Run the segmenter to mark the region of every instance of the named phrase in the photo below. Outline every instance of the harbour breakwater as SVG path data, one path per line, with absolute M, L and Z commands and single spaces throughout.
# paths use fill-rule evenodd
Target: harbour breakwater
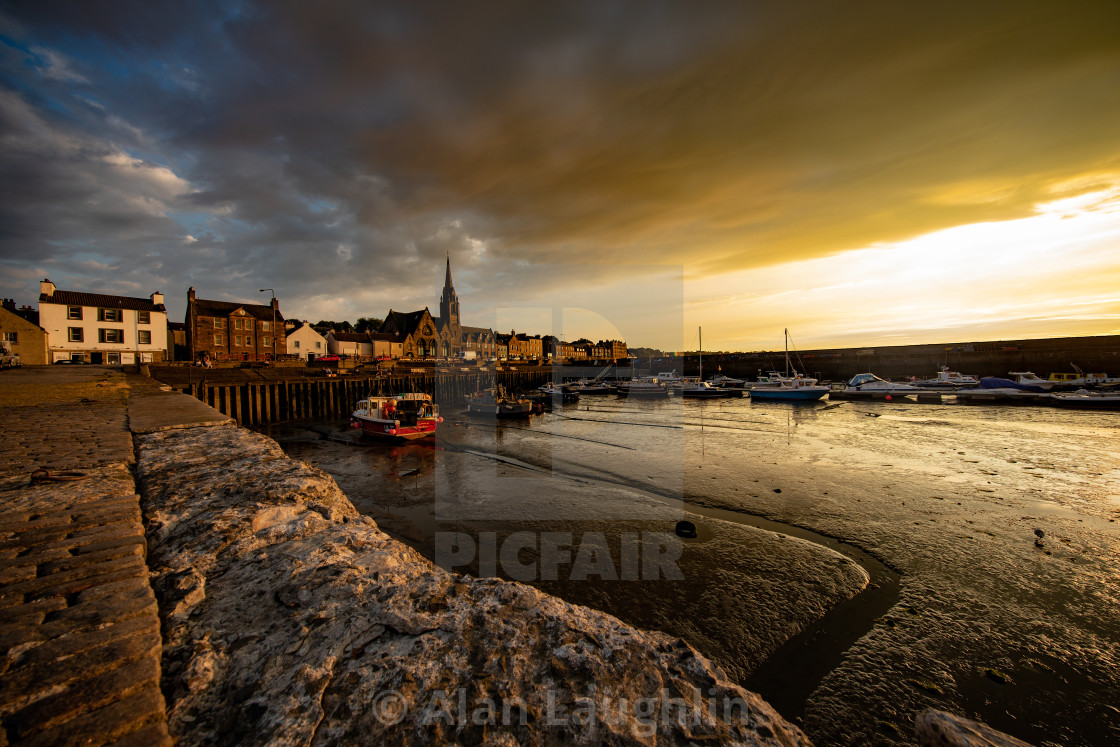
M 1106 372 L 1113 376 L 1120 375 L 1120 335 L 1104 336 L 971 342 L 854 348 L 811 349 L 791 352 L 791 360 L 797 370 L 824 380 L 845 381 L 856 374 L 870 371 L 884 378 L 930 377 L 943 366 L 969 374 L 981 376 L 1006 376 L 1009 371 L 1031 370 L 1044 378 L 1053 373 L 1073 373 L 1076 366 L 1087 372 Z M 706 376 L 719 370 L 725 375 L 750 379 L 769 370 L 785 370 L 785 353 L 781 349 L 773 351 L 703 354 L 703 366 Z M 666 369 L 676 366 L 685 375 L 698 375 L 700 356 L 691 354 L 667 361 Z M 638 365 L 646 366 L 644 358 Z

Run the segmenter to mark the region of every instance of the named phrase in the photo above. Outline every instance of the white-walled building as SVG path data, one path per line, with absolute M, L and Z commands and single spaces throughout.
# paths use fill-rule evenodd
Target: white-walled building
M 332 330 L 327 335 L 328 348 L 330 353 L 342 356 L 357 357 L 373 357 L 373 346 L 372 341 L 367 333 L 352 333 L 336 332 Z
M 309 324 L 304 322 L 287 333 L 287 354 L 296 355 L 303 359 L 312 360 L 328 353 L 328 341 Z
M 58 290 L 50 280 L 42 280 L 39 302 L 39 325 L 47 332 L 49 362 L 65 359 L 77 359 L 92 363 L 111 364 L 131 364 L 161 361 L 167 359 L 167 318 L 162 293 L 153 293 L 148 299 Z

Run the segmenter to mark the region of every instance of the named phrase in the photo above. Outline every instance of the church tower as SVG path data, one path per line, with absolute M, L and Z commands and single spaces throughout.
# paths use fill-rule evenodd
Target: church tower
M 449 254 L 448 253 L 445 283 L 440 303 L 440 315 L 444 323 L 448 325 L 453 331 L 457 341 L 459 336 L 461 327 L 459 303 L 457 296 L 454 290 L 451 274 Z

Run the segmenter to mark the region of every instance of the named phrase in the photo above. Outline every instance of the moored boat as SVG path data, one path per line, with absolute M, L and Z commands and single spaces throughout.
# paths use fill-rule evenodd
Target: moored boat
M 979 379 L 975 376 L 963 374 L 942 366 L 935 378 L 913 381 L 914 386 L 930 389 L 974 388 L 979 385 Z
M 1054 393 L 1047 395 L 1046 402 L 1052 406 L 1075 409 L 1120 410 L 1120 394 L 1110 394 L 1082 389 L 1074 392 Z
M 439 416 L 438 407 L 432 400 L 431 396 L 423 393 L 406 393 L 394 395 L 371 396 L 359 401 L 351 415 L 351 426 L 362 430 L 363 434 L 379 438 L 411 440 L 435 436 L 437 425 L 444 420 Z
M 831 387 L 818 384 L 817 378 L 803 377 L 795 371 L 790 375 L 789 342 L 788 330 L 784 330 L 786 370 L 785 375 L 774 376 L 777 380 L 773 382 L 756 383 L 749 389 L 751 400 L 806 401 L 814 401 L 819 400 L 829 393 Z M 772 377 L 777 372 L 771 372 Z
M 852 377 L 845 386 L 845 391 L 866 392 L 897 395 L 916 394 L 924 390 L 920 387 L 908 384 L 887 381 L 871 373 L 862 373 Z
M 1021 388 L 1026 391 L 1041 392 L 1048 392 L 1056 386 L 1058 382 L 1042 379 L 1032 372 L 1028 371 L 1023 371 L 1019 372 L 1009 372 L 1009 376 L 1013 377 L 1013 381 Z
M 471 394 L 467 399 L 467 413 L 472 416 L 502 418 L 521 417 L 529 417 L 535 408 L 533 402 L 529 398 L 509 396 L 501 385 Z
M 633 398 L 665 398 L 669 396 L 669 390 L 652 377 L 635 377 L 628 381 L 621 382 L 618 386 L 618 395 Z

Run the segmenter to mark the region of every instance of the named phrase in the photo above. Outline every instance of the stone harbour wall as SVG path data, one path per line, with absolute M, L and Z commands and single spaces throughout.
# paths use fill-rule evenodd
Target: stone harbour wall
M 138 434 L 137 470 L 149 545 L 148 561 L 164 627 L 163 686 L 171 731 L 182 744 L 441 743 L 478 744 L 686 744 L 807 745 L 810 741 L 757 696 L 728 681 L 724 673 L 683 642 L 665 634 L 635 630 L 606 614 L 567 603 L 522 584 L 448 574 L 379 530 L 372 519 L 359 515 L 329 475 L 287 457 L 273 441 L 233 425 Z

